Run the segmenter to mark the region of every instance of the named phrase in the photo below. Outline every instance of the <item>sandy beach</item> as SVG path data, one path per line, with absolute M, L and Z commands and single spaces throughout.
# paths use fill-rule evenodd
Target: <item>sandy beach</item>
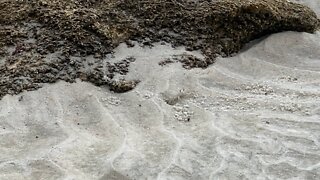
M 167 43 L 156 43 L 151 47 L 142 47 L 136 41 L 134 48 L 122 43 L 116 48 L 113 55 L 105 57 L 108 62 L 117 63 L 131 56 L 136 60 L 130 64 L 128 73 L 124 75 L 117 74 L 115 79 L 140 80 L 134 89 L 125 93 L 114 93 L 104 86 L 98 87 L 78 79 L 76 83 L 68 83 L 64 81 L 46 85 L 38 90 L 23 92 L 17 95 L 5 95 L 0 102 L 0 180 L 17 180 L 21 179 L 40 180 L 58 179 L 71 180 L 125 180 L 156 179 L 160 180 L 255 179 L 296 179 L 317 180 L 320 176 L 320 32 L 310 33 L 288 31 L 275 34 L 250 42 L 237 54 L 232 57 L 218 57 L 215 63 L 205 69 L 199 68 L 185 69 L 180 62 L 161 64 L 164 60 L 183 55 L 191 55 L 200 59 L 205 59 L 201 51 L 186 51 L 184 47 L 173 47 Z M 318 0 L 299 1 L 309 6 L 320 16 L 320 4 Z

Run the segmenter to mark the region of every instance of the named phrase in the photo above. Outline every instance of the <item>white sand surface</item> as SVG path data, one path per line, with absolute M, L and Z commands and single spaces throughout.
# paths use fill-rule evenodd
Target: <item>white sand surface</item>
M 142 82 L 132 91 L 122 94 L 116 94 L 103 87 L 96 87 L 91 84 L 79 81 L 73 84 L 64 82 L 48 85 L 36 91 L 23 93 L 15 96 L 5 96 L 0 102 L 0 180 L 27 179 L 33 180 L 44 179 L 90 180 L 165 179 L 175 180 L 190 179 L 194 180 L 221 179 L 300 179 L 316 180 L 320 178 L 320 32 L 313 34 L 290 32 L 283 32 L 252 43 L 236 56 L 229 58 L 219 58 L 216 63 L 206 69 L 197 69 L 187 70 L 182 68 L 180 63 L 169 64 L 162 67 L 157 64 L 166 58 L 188 52 L 181 47 L 174 49 L 167 45 L 156 44 L 153 48 L 144 48 L 137 46 L 128 49 L 125 44 L 118 47 L 111 61 L 117 61 L 130 56 L 136 57 L 136 61 L 130 64 L 130 72 L 124 77 L 128 79 L 138 79 Z M 307 2 L 315 7 L 320 7 L 316 0 Z M 195 56 L 202 57 L 199 52 L 192 52 Z

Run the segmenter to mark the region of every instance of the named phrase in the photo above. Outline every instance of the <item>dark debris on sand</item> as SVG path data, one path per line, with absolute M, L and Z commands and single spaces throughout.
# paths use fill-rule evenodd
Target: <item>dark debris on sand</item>
M 213 63 L 217 55 L 225 57 L 237 52 L 250 40 L 272 33 L 289 30 L 296 31 L 314 32 L 319 26 L 319 21 L 315 13 L 305 6 L 281 0 L 220 0 L 216 1 L 210 0 L 20 0 L 0 0 L 0 98 L 7 94 L 16 94 L 26 90 L 33 90 L 39 88 L 44 83 L 51 83 L 61 80 L 72 82 L 78 78 L 92 83 L 99 86 L 105 85 L 118 92 L 125 92 L 134 88 L 136 82 L 117 82 L 113 80 L 115 74 L 125 74 L 131 61 L 119 66 L 105 62 L 101 62 L 105 56 L 113 51 L 120 43 L 124 42 L 131 46 L 135 45 L 131 41 L 137 41 L 145 45 L 150 45 L 154 42 L 164 41 L 170 43 L 174 46 L 184 46 L 189 50 L 201 50 L 205 56 L 205 60 L 199 60 L 194 57 L 184 57 L 180 58 L 185 68 L 199 67 L 204 68 Z M 87 62 L 81 58 L 91 55 L 97 59 L 90 71 L 83 68 Z M 58 52 L 60 58 L 48 61 L 48 55 Z M 77 61 L 73 61 L 72 57 L 79 57 Z

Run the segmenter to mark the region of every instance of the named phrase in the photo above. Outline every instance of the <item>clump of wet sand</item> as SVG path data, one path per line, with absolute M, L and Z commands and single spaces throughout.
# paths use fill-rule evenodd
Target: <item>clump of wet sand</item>
M 26 90 L 38 89 L 44 83 L 51 83 L 61 80 L 72 82 L 79 78 L 99 86 L 105 85 L 114 89 L 112 85 L 117 84 L 114 78 L 116 74 L 125 74 L 131 61 L 127 61 L 124 65 L 118 66 L 105 61 L 104 57 L 109 54 L 122 42 L 126 42 L 129 47 L 134 45 L 131 41 L 138 41 L 141 45 L 150 46 L 155 42 L 165 41 L 175 46 L 184 46 L 189 50 L 200 50 L 205 56 L 205 61 L 200 61 L 191 57 L 185 57 L 179 60 L 185 68 L 206 67 L 214 62 L 217 56 L 230 56 L 239 51 L 245 43 L 268 34 L 289 30 L 296 31 L 314 32 L 319 26 L 319 21 L 315 13 L 305 6 L 283 0 L 265 0 L 251 1 L 247 0 L 193 1 L 171 0 L 116 0 L 50 0 L 21 1 L 6 0 L 0 2 L 0 62 L 0 98 L 7 94 L 16 94 Z M 87 68 L 87 61 L 82 58 L 93 55 L 94 62 Z M 133 88 L 136 84 L 134 86 L 116 91 L 125 92 Z

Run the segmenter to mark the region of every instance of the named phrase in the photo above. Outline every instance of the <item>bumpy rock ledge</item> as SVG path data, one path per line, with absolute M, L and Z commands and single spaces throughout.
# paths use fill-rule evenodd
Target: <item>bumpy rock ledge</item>
M 177 46 L 185 46 L 190 50 L 201 50 L 206 57 L 204 61 L 196 58 L 181 61 L 186 67 L 191 68 L 197 67 L 204 68 L 213 63 L 215 58 L 219 55 L 224 56 L 229 56 L 239 51 L 243 45 L 253 39 L 272 33 L 290 30 L 294 31 L 315 32 L 319 26 L 319 20 L 314 12 L 305 6 L 283 0 L 222 0 L 218 1 L 202 0 L 192 1 L 186 0 L 50 0 L 18 1 L 14 0 L 5 0 L 0 2 L 0 98 L 7 94 L 17 94 L 24 90 L 33 90 L 39 88 L 44 83 L 51 83 L 61 80 L 72 82 L 78 78 L 98 85 L 129 84 L 127 83 L 116 83 L 112 80 L 115 74 L 126 74 L 131 61 L 126 59 L 118 64 L 111 64 L 102 58 L 122 42 L 126 42 L 130 46 L 134 44 L 130 41 L 134 40 L 146 45 L 150 45 L 154 42 L 164 41 Z M 95 61 L 88 63 L 83 57 L 94 54 Z M 117 86 L 119 92 L 126 91 Z M 90 68 L 83 68 L 89 64 Z

